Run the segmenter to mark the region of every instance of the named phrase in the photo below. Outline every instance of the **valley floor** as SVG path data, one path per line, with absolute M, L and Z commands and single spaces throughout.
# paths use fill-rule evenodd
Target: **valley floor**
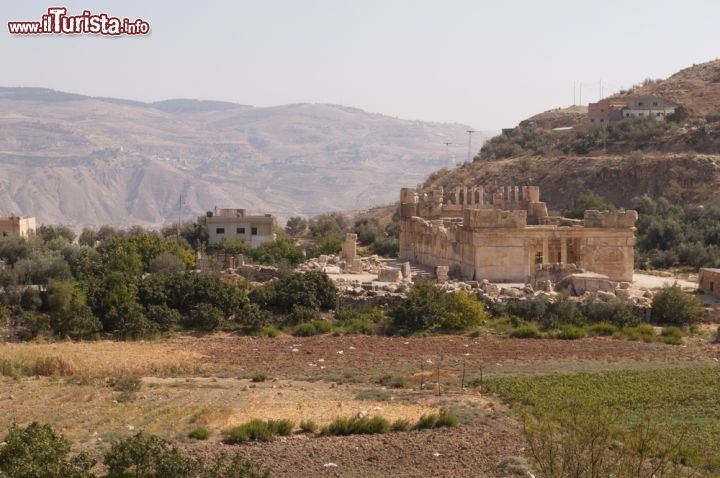
M 142 430 L 171 439 L 195 456 L 209 456 L 222 450 L 262 461 L 275 476 L 407 476 L 509 476 L 508 468 L 496 467 L 503 461 L 527 463 L 526 445 L 517 421 L 499 397 L 485 393 L 482 384 L 490 378 L 627 370 L 650 370 L 715 364 L 720 347 L 703 338 L 687 338 L 684 346 L 590 338 L 572 341 L 506 339 L 489 333 L 474 337 L 462 335 L 415 338 L 364 336 L 360 335 L 260 338 L 228 335 L 188 336 L 152 342 L 113 342 L 0 344 L 2 375 L 0 431 L 14 423 L 25 425 L 32 421 L 47 422 L 73 442 L 73 449 L 91 451 L 99 458 L 110 442 Z M 337 417 L 352 417 L 359 413 L 378 414 L 392 421 L 401 418 L 414 422 L 423 414 L 435 413 L 442 408 L 454 409 L 461 423 L 457 428 L 400 432 L 368 436 L 335 437 L 300 434 L 276 438 L 271 443 L 221 444 L 222 430 L 255 418 L 272 419 L 313 420 L 321 427 Z M 142 376 L 141 388 L 129 396 L 108 386 L 108 377 Z M 188 440 L 187 433 L 199 425 L 213 432 L 207 441 Z

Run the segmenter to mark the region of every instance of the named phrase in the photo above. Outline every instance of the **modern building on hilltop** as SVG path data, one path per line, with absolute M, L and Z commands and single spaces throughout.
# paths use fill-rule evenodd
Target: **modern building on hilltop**
M 272 214 L 258 215 L 246 215 L 245 209 L 221 209 L 215 213 L 209 211 L 203 216 L 198 216 L 198 224 L 208 235 L 208 244 L 217 244 L 227 240 L 242 239 L 253 248 L 265 243 L 274 240 L 276 236 L 274 232 L 276 219 Z
M 611 123 L 626 118 L 644 118 L 651 117 L 660 121 L 664 120 L 666 115 L 673 113 L 677 106 L 657 96 L 629 96 L 621 98 L 611 98 L 588 104 L 588 122 L 595 124 Z
M 27 237 L 31 234 L 34 234 L 36 230 L 36 221 L 34 217 L 2 216 L 0 216 L 0 236 L 4 237 L 7 236 L 12 236 Z
M 401 189 L 400 222 L 400 258 L 430 266 L 448 266 L 451 275 L 466 279 L 529 283 L 579 270 L 601 274 L 614 281 L 632 281 L 634 264 L 635 226 L 638 216 L 636 211 L 585 211 L 584 220 L 578 220 L 549 216 L 546 204 L 539 201 L 539 186 L 503 187 L 486 196 L 483 186 L 456 187 L 454 191 L 446 193 L 441 187 L 426 194 L 409 188 Z

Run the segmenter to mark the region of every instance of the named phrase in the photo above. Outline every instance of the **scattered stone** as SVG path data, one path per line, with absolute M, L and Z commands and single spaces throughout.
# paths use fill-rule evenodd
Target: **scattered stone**
M 523 291 L 513 287 L 508 287 L 510 288 L 502 288 L 500 291 L 500 295 L 515 298 L 520 298 L 524 296 L 524 295 Z
M 394 268 L 383 268 L 378 271 L 378 280 L 382 282 L 399 282 L 402 278 L 401 270 Z
M 628 289 L 624 289 L 619 287 L 615 291 L 615 293 L 616 297 L 627 301 L 631 298 L 630 292 Z

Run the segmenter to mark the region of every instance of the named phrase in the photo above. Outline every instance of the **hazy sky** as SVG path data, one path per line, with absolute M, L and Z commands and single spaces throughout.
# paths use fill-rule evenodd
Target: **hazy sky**
M 150 101 L 179 97 L 224 100 L 258 106 L 305 102 L 336 103 L 407 119 L 465 123 L 486 131 L 512 126 L 532 114 L 573 103 L 573 98 L 579 99 L 579 86 L 573 96 L 573 84 L 582 84 L 582 103 L 598 100 L 601 79 L 605 95 L 648 78 L 664 78 L 684 67 L 718 58 L 720 2 L 716 0 L 611 0 L 601 1 L 579 0 L 324 0 L 178 1 L 174 2 L 75 0 L 61 2 L 28 0 L 4 3 L 0 10 L 0 86 L 40 86 L 78 93 Z M 42 35 L 34 36 L 9 35 L 6 21 L 39 21 L 49 7 L 63 5 L 75 16 L 86 10 L 150 22 L 150 36 L 123 37 Z

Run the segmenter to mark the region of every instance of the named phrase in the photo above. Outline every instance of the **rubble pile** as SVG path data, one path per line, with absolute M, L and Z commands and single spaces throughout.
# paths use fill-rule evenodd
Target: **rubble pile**
M 351 262 L 345 259 L 341 259 L 339 255 L 320 255 L 319 257 L 311 259 L 297 266 L 295 270 L 299 272 L 318 271 L 322 271 L 331 274 L 359 274 L 363 273 L 376 274 L 381 270 L 386 268 L 380 256 L 376 255 L 365 257 L 355 257 Z

